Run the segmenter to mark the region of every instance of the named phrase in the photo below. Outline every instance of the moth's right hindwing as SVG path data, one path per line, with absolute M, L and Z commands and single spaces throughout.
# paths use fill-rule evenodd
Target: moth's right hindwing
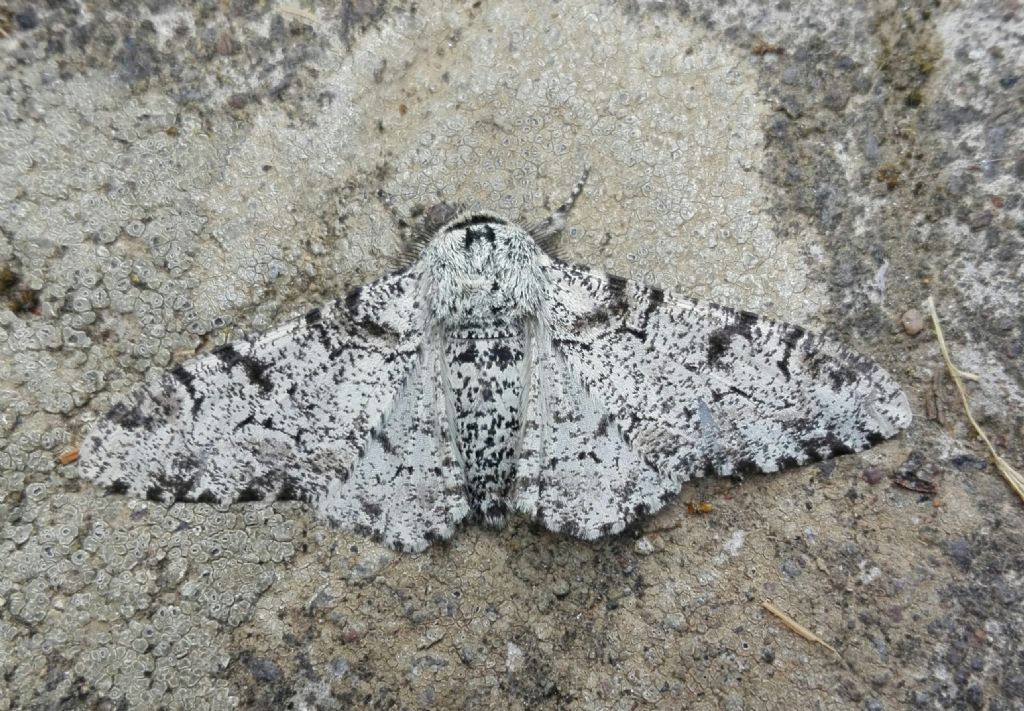
M 678 490 L 678 482 L 647 464 L 641 450 L 628 441 L 608 410 L 582 382 L 563 354 L 549 342 L 539 338 L 533 354 L 518 471 L 513 489 L 513 505 L 550 529 L 587 539 L 619 532 L 631 521 L 663 506 L 662 495 Z

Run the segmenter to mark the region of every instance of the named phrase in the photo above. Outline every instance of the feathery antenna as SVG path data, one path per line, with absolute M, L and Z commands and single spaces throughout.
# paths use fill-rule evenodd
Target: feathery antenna
M 587 181 L 590 171 L 590 167 L 586 165 L 582 174 L 574 186 L 567 200 L 553 213 L 543 221 L 530 229 L 531 234 L 541 248 L 548 252 L 553 251 L 556 247 L 556 238 L 566 226 L 569 214 L 580 196 Z

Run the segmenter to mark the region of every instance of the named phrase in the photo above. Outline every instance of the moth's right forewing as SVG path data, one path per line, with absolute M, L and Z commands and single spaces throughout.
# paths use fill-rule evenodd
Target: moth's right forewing
M 865 449 L 905 428 L 911 419 L 908 403 L 897 383 L 874 362 L 837 343 L 796 327 L 725 307 L 698 302 L 581 267 L 555 261 L 545 268 L 549 284 L 546 326 L 552 347 L 583 390 L 615 423 L 641 460 L 661 473 L 661 483 L 653 483 L 646 469 L 636 469 L 636 488 L 656 487 L 650 496 L 676 490 L 681 481 L 711 472 L 725 475 L 768 472 Z

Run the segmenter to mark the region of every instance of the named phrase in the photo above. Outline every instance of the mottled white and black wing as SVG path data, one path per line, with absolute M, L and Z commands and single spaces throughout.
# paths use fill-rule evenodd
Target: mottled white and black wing
M 371 536 L 400 551 L 422 551 L 435 541 L 449 538 L 470 510 L 461 463 L 446 411 L 447 394 L 441 386 L 440 365 L 434 343 L 420 349 L 419 360 L 392 401 L 392 406 L 380 426 L 374 429 L 354 465 L 342 476 L 333 477 L 318 505 L 321 514 L 343 526 Z
M 512 492 L 513 506 L 553 530 L 588 539 L 621 531 L 630 520 L 662 506 L 660 498 L 665 491 L 678 489 L 646 461 L 642 451 L 627 440 L 608 408 L 584 382 L 562 353 L 539 333 L 532 353 L 519 464 Z
M 263 335 L 227 345 L 178 366 L 128 395 L 98 422 L 81 446 L 80 473 L 115 492 L 162 502 L 187 501 L 218 503 L 257 500 L 300 500 L 313 504 L 340 526 L 370 532 L 394 546 L 421 549 L 429 537 L 450 533 L 445 523 L 462 517 L 445 478 L 427 476 L 445 467 L 440 445 L 418 447 L 415 458 L 406 451 L 415 438 L 437 437 L 437 426 L 422 404 L 442 397 L 433 391 L 435 379 L 420 371 L 427 365 L 415 277 L 405 272 L 385 277 Z M 433 505 L 450 508 L 449 515 L 416 521 L 418 513 Z M 390 502 L 408 498 L 414 490 L 417 504 L 399 516 Z
M 691 477 L 714 473 L 723 475 L 767 473 L 865 449 L 906 428 L 911 418 L 908 401 L 896 382 L 874 362 L 835 342 L 793 326 L 713 304 L 697 302 L 585 268 L 554 261 L 545 267 L 548 285 L 546 325 L 551 355 L 538 355 L 523 450 L 525 463 L 516 502 L 522 510 L 536 514 L 551 528 L 590 538 L 618 530 L 639 516 L 660 508 Z M 559 402 L 577 403 L 560 409 Z

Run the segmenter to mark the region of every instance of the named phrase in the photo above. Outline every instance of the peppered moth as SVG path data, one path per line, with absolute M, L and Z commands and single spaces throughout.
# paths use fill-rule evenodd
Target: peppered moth
M 548 249 L 583 186 L 582 180 L 567 203 L 532 230 L 485 212 L 461 213 L 431 233 L 409 265 L 263 335 L 232 343 L 180 365 L 129 394 L 100 420 L 81 446 L 80 473 L 113 491 L 156 501 L 224 502 L 292 499 L 306 502 L 334 524 L 372 536 L 399 550 L 420 551 L 470 518 L 501 527 L 512 510 L 524 512 L 550 529 L 587 539 L 622 531 L 627 524 L 664 506 L 691 477 L 769 472 L 866 449 L 905 428 L 912 419 L 907 399 L 891 376 L 870 360 L 831 340 L 754 314 L 689 299 L 558 259 Z

